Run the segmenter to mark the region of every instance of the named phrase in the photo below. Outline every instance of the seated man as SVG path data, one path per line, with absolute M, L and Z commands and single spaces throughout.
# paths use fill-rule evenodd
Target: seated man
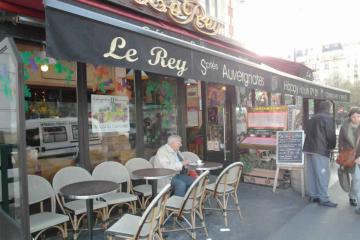
M 179 172 L 173 177 L 171 181 L 171 186 L 174 188 L 175 192 L 174 194 L 177 196 L 183 197 L 193 181 L 193 178 L 187 175 L 187 170 L 185 169 L 188 165 L 189 161 L 182 158 L 179 148 L 182 146 L 181 141 L 181 137 L 177 135 L 172 135 L 168 137 L 167 144 L 163 145 L 158 149 L 154 163 L 154 167 L 159 168 L 165 168 L 172 169 Z M 159 186 L 167 183 L 159 181 Z

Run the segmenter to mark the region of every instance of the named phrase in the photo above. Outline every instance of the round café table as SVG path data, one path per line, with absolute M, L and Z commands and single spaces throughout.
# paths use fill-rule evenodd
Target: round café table
M 155 197 L 157 193 L 157 180 L 167 178 L 176 175 L 176 171 L 171 169 L 163 168 L 148 168 L 144 169 L 141 169 L 133 171 L 132 174 L 134 176 L 141 179 L 149 180 L 151 181 L 152 189 L 152 196 Z
M 67 198 L 81 200 L 86 200 L 87 215 L 88 219 L 88 223 L 89 239 L 92 239 L 93 233 L 92 234 L 93 222 L 93 200 L 102 196 L 109 193 L 115 192 L 120 187 L 117 183 L 109 181 L 93 180 L 89 181 L 86 181 L 73 183 L 65 186 L 60 189 L 60 194 Z
M 215 170 L 223 168 L 223 164 L 218 162 L 210 162 L 206 161 L 201 163 L 200 165 L 196 163 L 197 164 L 189 164 L 189 168 L 194 170 L 201 171 L 211 170 Z

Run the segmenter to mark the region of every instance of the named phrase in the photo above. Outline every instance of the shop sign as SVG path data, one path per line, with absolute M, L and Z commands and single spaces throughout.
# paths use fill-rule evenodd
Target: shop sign
M 59 59 L 136 69 L 166 75 L 180 77 L 186 79 L 193 79 L 222 84 L 235 85 L 247 89 L 257 89 L 277 93 L 291 94 L 308 98 L 337 100 L 338 101 L 349 101 L 349 93 L 316 84 L 310 81 L 296 79 L 270 71 L 251 62 L 247 63 L 232 56 L 227 57 L 205 48 L 192 47 L 192 43 L 183 46 L 177 44 L 170 40 L 159 39 L 89 19 L 49 8 L 46 12 L 46 19 L 47 53 L 52 57 Z
M 161 13 L 165 13 L 175 22 L 179 24 L 184 25 L 191 23 L 196 31 L 200 32 L 207 35 L 217 35 L 224 26 L 222 23 L 216 20 L 212 17 L 207 15 L 206 14 L 205 10 L 197 0 L 182 0 L 184 1 L 174 0 L 170 1 L 164 0 L 132 0 L 138 4 L 147 6 L 151 8 L 155 11 Z

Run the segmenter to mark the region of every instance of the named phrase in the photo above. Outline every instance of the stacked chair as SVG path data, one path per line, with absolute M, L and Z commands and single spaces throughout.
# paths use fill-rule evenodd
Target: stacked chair
M 143 158 L 134 158 L 130 159 L 126 162 L 125 166 L 129 172 L 132 180 L 138 180 L 138 178 L 134 177 L 131 173 L 136 170 L 147 168 L 153 168 L 152 164 L 147 160 Z M 152 195 L 152 189 L 151 185 L 146 182 L 145 184 L 137 185 L 132 188 L 135 193 L 139 194 L 141 199 L 140 202 L 140 206 L 143 210 L 151 197 Z
M 51 228 L 55 228 L 61 231 L 63 239 L 67 238 L 67 222 L 69 221 L 69 217 L 64 214 L 60 214 L 56 213 L 56 205 L 55 194 L 49 182 L 45 178 L 35 175 L 28 175 L 28 187 L 29 205 L 40 204 L 40 212 L 34 213 L 30 215 L 30 230 L 31 234 L 37 233 L 33 239 L 35 240 L 39 238 L 45 231 Z M 51 211 L 44 211 L 44 201 L 50 199 L 50 205 Z
M 126 167 L 121 164 L 117 162 L 111 161 L 106 161 L 96 166 L 92 173 L 93 179 L 98 180 L 102 180 L 115 182 L 115 183 L 119 184 L 119 188 L 117 192 L 108 194 L 101 197 L 106 202 L 108 206 L 108 210 L 105 217 L 107 219 L 109 219 L 112 211 L 118 207 L 122 207 L 125 203 L 132 211 L 132 213 L 136 213 L 136 204 L 138 197 L 131 193 L 131 183 L 130 176 Z M 122 191 L 122 184 L 126 182 L 126 192 Z
M 129 214 L 126 214 L 122 217 L 108 229 L 105 232 L 107 239 L 110 240 L 114 237 L 124 239 L 138 240 L 141 239 L 152 240 L 157 238 L 158 239 L 163 240 L 160 225 L 163 219 L 165 208 L 165 204 L 169 193 L 170 183 L 163 188 L 151 202 L 144 212 L 142 216 L 137 216 Z
M 208 235 L 203 212 L 203 202 L 205 194 L 205 190 L 209 173 L 209 171 L 205 171 L 194 181 L 187 191 L 184 197 L 175 196 L 171 196 L 166 203 L 165 209 L 166 211 L 166 218 L 163 223 L 164 232 L 168 232 L 179 231 L 183 230 L 190 234 L 191 238 L 196 240 L 196 229 L 203 228 L 207 237 Z M 173 217 L 174 223 L 173 228 L 169 229 L 166 229 L 166 222 Z M 196 225 L 196 217 L 198 217 L 202 224 L 199 228 Z M 184 219 L 183 223 L 178 221 L 180 219 Z M 176 228 L 175 223 L 180 227 Z M 184 222 L 188 226 L 184 226 Z
M 76 182 L 89 181 L 94 179 L 89 172 L 83 168 L 79 167 L 72 166 L 63 168 L 56 173 L 53 179 L 52 183 L 56 198 L 63 212 L 67 214 L 70 218 L 71 223 L 74 231 L 73 238 L 76 240 L 78 237 L 80 224 L 84 217 L 86 217 L 87 212 L 86 207 L 86 200 L 75 200 L 65 201 L 64 197 L 60 193 L 60 189 L 65 186 Z M 106 219 L 108 211 L 106 202 L 97 200 L 94 200 L 93 205 L 93 210 L 99 214 L 101 218 L 104 223 L 107 219 Z
M 214 197 L 219 208 L 205 208 L 208 209 L 219 210 L 223 212 L 224 219 L 226 228 L 228 226 L 227 213 L 229 211 L 238 211 L 241 220 L 242 218 L 240 207 L 238 199 L 237 192 L 243 168 L 243 162 L 235 162 L 226 167 L 220 174 L 217 178 L 215 182 L 210 184 L 206 186 L 206 198 Z M 231 196 L 236 206 L 236 209 L 228 209 L 228 201 L 230 196 Z
M 189 160 L 191 162 L 198 162 L 196 161 L 200 160 L 199 156 L 196 154 L 192 152 L 188 151 L 183 151 L 185 152 L 181 152 L 181 153 L 184 158 L 185 159 Z

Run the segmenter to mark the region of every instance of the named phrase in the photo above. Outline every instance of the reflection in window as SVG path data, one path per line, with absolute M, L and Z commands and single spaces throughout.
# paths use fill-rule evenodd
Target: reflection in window
M 67 135 L 65 127 L 44 127 L 43 130 L 43 139 L 44 143 L 48 143 L 61 142 L 67 141 Z
M 143 106 L 144 116 L 144 133 L 145 153 L 145 157 L 149 158 L 154 155 L 159 147 L 167 142 L 167 137 L 172 134 L 177 134 L 178 130 L 177 125 L 177 110 L 176 101 L 177 97 L 176 90 L 176 79 L 171 77 L 147 73 L 149 77 L 147 80 L 143 80 L 144 98 Z
M 94 167 L 104 161 L 116 161 L 125 164 L 131 158 L 135 157 L 135 138 L 136 132 L 135 128 L 134 87 L 134 71 L 128 71 L 124 68 L 113 67 L 102 65 L 96 65 L 87 64 L 88 105 L 90 119 L 89 125 L 89 151 L 91 165 Z
M 255 93 L 255 106 L 266 106 L 270 105 L 267 103 L 269 103 L 268 96 L 266 91 L 262 91 L 256 90 Z
M 37 128 L 33 129 L 27 129 L 26 132 L 26 142 L 27 146 L 36 147 L 40 146 L 40 142 L 39 129 Z
M 273 93 L 272 95 L 271 93 L 271 105 L 273 106 L 277 106 L 281 105 L 281 94 L 279 93 L 275 94 L 277 93 Z
M 53 177 L 57 171 L 64 167 L 75 165 L 75 157 L 77 153 L 77 142 L 72 142 L 72 134 L 70 126 L 70 122 L 76 122 L 77 113 L 76 92 L 76 63 L 58 60 L 47 57 L 43 50 L 43 46 L 37 44 L 18 42 L 17 46 L 24 64 L 24 73 L 25 87 L 24 91 L 25 99 L 25 104 L 27 156 L 27 170 L 28 174 L 37 174 L 42 176 L 51 182 Z M 47 64 L 48 70 L 43 72 L 40 65 Z

